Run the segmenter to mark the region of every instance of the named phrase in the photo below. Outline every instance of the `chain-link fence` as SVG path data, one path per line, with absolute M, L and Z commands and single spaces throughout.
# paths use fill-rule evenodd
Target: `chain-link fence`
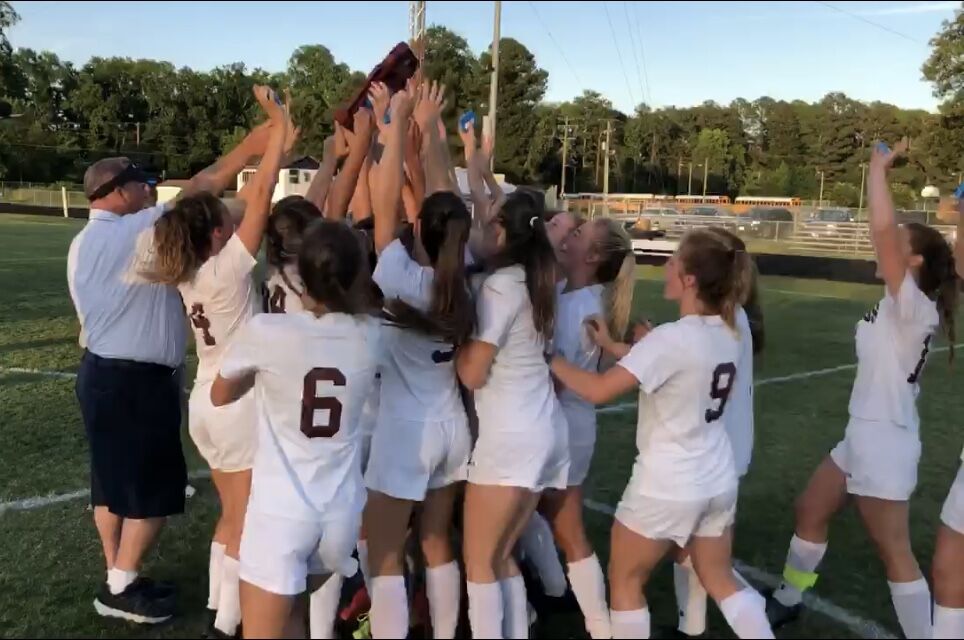
M 64 189 L 66 189 L 66 203 L 68 208 L 77 207 L 86 207 L 88 202 L 84 195 L 81 185 L 72 185 L 61 187 L 46 185 L 33 185 L 29 183 L 12 183 L 0 182 L 0 204 L 28 205 L 42 207 L 62 208 L 64 204 Z

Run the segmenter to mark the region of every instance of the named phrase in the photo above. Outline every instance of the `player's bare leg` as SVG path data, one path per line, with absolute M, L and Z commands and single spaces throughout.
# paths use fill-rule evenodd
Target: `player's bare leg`
M 107 506 L 99 506 L 94 508 L 94 520 L 102 545 L 107 570 L 114 568 L 121 537 L 123 519 L 111 513 Z
M 404 551 L 413 505 L 412 501 L 395 498 L 370 489 L 363 515 L 364 528 L 367 533 L 369 571 L 372 575 L 372 584 L 368 586 L 372 604 L 371 614 L 372 632 L 375 638 L 403 637 L 408 634 L 409 620 L 408 599 L 404 577 Z
M 245 638 L 261 638 L 267 640 L 283 637 L 294 607 L 294 597 L 275 594 L 264 590 L 252 584 L 242 581 L 240 588 L 243 633 Z
M 215 541 L 225 545 L 225 555 L 218 578 L 218 604 L 214 626 L 223 633 L 234 634 L 241 620 L 240 601 L 240 566 L 239 557 L 240 543 L 251 484 L 251 469 L 232 473 L 212 469 L 212 480 L 218 492 L 221 504 L 221 515 L 215 530 Z
M 855 495 L 855 502 L 863 523 L 885 566 L 893 604 L 905 636 L 910 638 L 930 637 L 932 633 L 931 618 L 931 597 L 928 585 L 921 572 L 912 549 L 909 528 L 909 502 L 886 500 Z
M 446 487 L 428 490 L 422 507 L 419 522 L 419 541 L 426 564 L 426 590 L 429 603 L 434 638 L 454 638 L 459 618 L 462 588 L 462 576 L 451 544 L 451 533 L 454 508 L 459 488 L 457 483 Z
M 617 520 L 613 524 L 611 532 L 610 558 L 608 572 L 610 588 L 612 630 L 614 638 L 648 638 L 650 631 L 650 616 L 644 591 L 653 570 L 669 551 L 673 544 L 669 541 L 655 540 L 640 536 Z
M 964 534 L 942 524 L 938 531 L 934 556 L 932 564 L 932 573 L 934 588 L 935 609 L 934 616 L 934 638 L 957 638 L 964 637 L 964 572 L 960 571 L 964 563 Z

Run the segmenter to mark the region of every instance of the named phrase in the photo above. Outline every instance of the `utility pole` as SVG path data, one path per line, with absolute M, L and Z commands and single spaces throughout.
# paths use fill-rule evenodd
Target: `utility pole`
M 687 195 L 692 195 L 692 176 L 693 164 L 691 160 L 689 163 L 688 186 L 687 191 Z
M 678 167 L 676 177 L 677 175 L 677 192 L 680 191 L 681 185 L 681 180 L 682 166 L 683 162 L 681 156 L 679 156 L 678 161 Z
M 606 138 L 604 149 L 604 175 L 603 180 L 604 202 L 604 210 L 607 215 L 609 211 L 608 200 L 609 190 L 610 158 L 611 139 L 612 129 L 612 121 L 607 119 Z
M 140 122 L 136 122 L 136 145 L 139 149 L 140 143 Z
M 821 170 L 816 171 L 820 176 L 820 187 L 819 196 L 818 207 L 823 207 L 824 188 L 825 172 Z
M 707 157 L 704 162 L 704 167 L 703 190 L 703 198 L 705 199 L 707 192 L 708 171 L 708 167 L 709 161 Z
M 499 60 L 500 38 L 501 10 L 501 1 L 497 0 L 494 3 L 494 14 L 493 37 L 491 49 L 492 71 L 490 87 L 489 104 L 490 134 L 493 144 L 493 152 L 490 160 L 492 169 L 494 170 L 495 154 L 496 122 L 496 109 L 498 93 Z
M 562 154 L 562 165 L 560 194 L 565 196 L 566 182 L 566 173 L 568 154 L 569 130 L 569 118 L 567 115 L 564 119 L 563 141 Z
M 858 219 L 862 213 L 864 200 L 865 181 L 867 164 L 865 163 L 861 163 L 861 168 L 862 172 L 861 177 L 861 183 L 859 199 L 858 214 Z

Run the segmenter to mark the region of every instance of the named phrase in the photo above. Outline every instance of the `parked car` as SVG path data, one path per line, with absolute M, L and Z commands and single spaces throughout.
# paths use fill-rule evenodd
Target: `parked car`
M 813 238 L 828 237 L 839 235 L 839 225 L 851 223 L 857 221 L 852 211 L 845 209 L 823 208 L 825 209 L 819 209 L 813 213 L 806 226 L 807 233 Z
M 788 209 L 776 207 L 753 207 L 748 214 L 748 220 L 740 220 L 737 229 L 747 235 L 761 238 L 774 239 L 780 237 L 789 237 L 794 219 L 792 212 Z M 780 226 L 785 227 L 780 230 Z

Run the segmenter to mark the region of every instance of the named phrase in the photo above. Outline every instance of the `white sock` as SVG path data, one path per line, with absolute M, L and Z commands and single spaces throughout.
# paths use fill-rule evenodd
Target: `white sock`
M 220 591 L 215 626 L 218 630 L 230 635 L 234 635 L 241 620 L 239 592 L 239 579 L 240 561 L 225 555 L 223 560 L 221 578 Z
M 461 590 L 461 574 L 457 561 L 452 562 L 436 567 L 427 567 L 425 571 L 427 597 L 429 602 L 434 639 L 454 639 L 460 612 Z
M 567 586 L 565 574 L 557 553 L 553 535 L 549 524 L 537 511 L 531 517 L 519 540 L 520 547 L 527 561 L 535 568 L 546 595 L 553 597 L 560 597 L 565 594 Z
M 221 577 L 221 569 L 225 554 L 225 545 L 216 542 L 212 542 L 210 551 L 209 564 L 209 596 L 207 606 L 208 610 L 216 610 L 218 606 Z
M 369 568 L 368 555 L 367 540 L 361 539 L 357 542 L 356 547 L 358 558 L 359 567 L 362 573 L 365 585 L 367 589 L 371 590 L 372 578 Z
M 767 618 L 765 600 L 753 589 L 744 589 L 735 593 L 718 603 L 721 612 L 738 638 L 753 638 L 766 639 L 775 638 Z
M 584 616 L 587 631 L 592 639 L 603 638 L 612 638 L 612 630 L 606 598 L 605 579 L 597 556 L 593 554 L 587 558 L 568 565 L 568 576 L 576 599 Z
M 503 620 L 503 600 L 502 591 L 499 582 L 485 583 L 478 583 L 467 581 L 467 588 L 469 607 L 469 618 L 473 638 L 480 638 L 499 639 L 503 638 L 502 632 Z
M 687 557 L 682 563 L 674 563 L 674 586 L 679 614 L 678 630 L 684 634 L 691 636 L 697 636 L 703 634 L 706 628 L 707 594 L 700 581 L 693 567 L 691 558 Z
M 328 640 L 334 638 L 334 624 L 338 611 L 344 578 L 338 574 L 332 574 L 319 589 L 310 594 L 309 601 L 309 614 L 310 636 L 312 640 Z
M 928 584 L 924 577 L 912 582 L 899 583 L 888 582 L 894 607 L 905 637 L 910 638 L 931 638 L 933 631 L 931 620 L 931 598 Z
M 934 621 L 933 638 L 942 640 L 945 639 L 957 639 L 964 638 L 964 609 L 958 608 L 946 608 L 935 603 L 934 610 Z
M 372 636 L 376 639 L 389 638 L 405 638 L 409 630 L 408 594 L 403 576 L 376 576 L 372 580 L 369 590 L 371 601 L 370 615 Z
M 649 608 L 644 608 L 639 610 L 621 611 L 610 610 L 610 615 L 614 639 L 638 639 L 647 640 L 650 636 L 650 629 L 651 625 Z
M 527 639 L 529 630 L 529 619 L 527 595 L 523 578 L 520 575 L 501 580 L 497 583 L 500 585 L 503 605 L 503 634 L 505 638 L 516 639 Z
M 129 571 L 113 568 L 107 572 L 107 582 L 110 590 L 113 595 L 117 595 L 123 592 L 138 576 L 138 571 Z
M 822 559 L 827 549 L 827 543 L 815 543 L 804 540 L 794 535 L 790 542 L 783 579 L 779 587 L 774 593 L 774 598 L 782 604 L 789 607 L 799 605 L 802 601 L 803 592 L 811 588 L 812 584 L 806 584 L 790 578 L 791 574 L 814 574 Z M 815 582 L 814 576 L 811 582 Z

